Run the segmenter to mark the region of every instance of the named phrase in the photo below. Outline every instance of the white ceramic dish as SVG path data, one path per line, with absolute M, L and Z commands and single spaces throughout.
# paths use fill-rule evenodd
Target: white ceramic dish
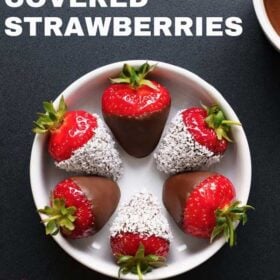
M 213 87 L 196 75 L 184 69 L 163 62 L 148 61 L 152 64 L 158 63 L 153 77 L 167 87 L 172 95 L 172 106 L 169 121 L 178 110 L 194 105 L 198 105 L 202 102 L 207 105 L 217 101 L 224 110 L 228 118 L 238 120 L 236 114 L 220 93 Z M 197 266 L 205 261 L 218 251 L 225 242 L 222 238 L 217 240 L 211 245 L 205 240 L 198 239 L 184 235 L 171 219 L 163 207 L 163 213 L 168 217 L 174 236 L 168 261 L 168 266 L 155 270 L 149 274 L 145 275 L 145 279 L 165 279 L 185 272 Z M 108 223 L 99 233 L 92 237 L 83 240 L 69 241 L 59 235 L 54 238 L 59 245 L 70 255 L 78 261 L 86 266 L 103 274 L 117 278 L 118 269 L 111 255 L 109 244 L 109 228 L 111 219 Z M 76 81 L 62 93 L 70 109 L 82 108 L 91 112 L 101 113 L 100 106 L 100 99 L 103 91 L 109 84 L 108 77 L 113 77 L 119 73 L 124 62 L 119 62 L 94 70 Z M 237 198 L 246 204 L 249 195 L 251 180 L 251 161 L 249 149 L 245 133 L 241 127 L 234 127 L 233 132 L 235 144 L 230 147 L 220 164 L 215 165 L 212 169 L 229 177 L 237 188 Z M 69 176 L 66 172 L 57 169 L 48 155 L 46 144 L 46 136 L 35 136 L 32 150 L 30 166 L 30 174 L 32 190 L 36 207 L 41 208 L 49 203 L 49 194 L 51 189 L 61 180 Z M 161 203 L 162 187 L 165 176 L 156 170 L 152 155 L 142 159 L 136 159 L 129 156 L 119 147 L 124 163 L 125 173 L 119 184 L 122 193 L 121 202 L 128 199 L 133 193 L 145 189 L 156 195 Z M 146 61 L 128 61 L 132 66 L 140 65 Z M 127 275 L 122 279 L 138 279 L 133 275 Z
M 280 37 L 275 30 L 272 25 L 269 19 L 265 8 L 264 1 L 265 0 L 253 0 L 253 2 L 256 14 L 259 22 L 265 34 L 274 47 L 280 52 Z

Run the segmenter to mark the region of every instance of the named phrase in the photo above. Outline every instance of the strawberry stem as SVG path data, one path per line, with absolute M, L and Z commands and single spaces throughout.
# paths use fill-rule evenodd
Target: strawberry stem
M 38 113 L 39 117 L 34 123 L 34 127 L 32 131 L 37 134 L 43 134 L 49 131 L 51 131 L 57 129 L 62 124 L 64 116 L 67 110 L 67 107 L 64 100 L 63 95 L 60 100 L 59 105 L 57 110 L 56 111 L 52 102 L 43 102 L 43 106 L 45 110 L 45 113 Z
M 136 256 L 129 256 L 121 255 L 117 256 L 117 263 L 120 267 L 118 274 L 119 279 L 121 279 L 121 274 L 126 274 L 130 273 L 137 274 L 139 280 L 143 280 L 143 274 L 145 274 L 149 272 L 154 268 L 165 266 L 165 258 L 159 256 L 153 255 L 145 255 L 145 250 L 144 246 L 141 242 L 139 246 L 139 247 L 135 255 Z
M 60 227 L 70 232 L 74 230 L 75 226 L 74 225 L 74 220 L 75 222 L 76 218 L 74 215 L 76 211 L 76 207 L 66 207 L 64 199 L 53 199 L 52 202 L 52 207 L 47 206 L 46 205 L 44 209 L 39 209 L 38 212 L 45 215 L 49 216 L 49 218 L 45 219 L 42 220 L 46 227 L 46 234 L 49 235 L 56 235 L 59 231 Z
M 136 88 L 140 86 L 145 85 L 151 88 L 156 90 L 158 88 L 149 80 L 144 78 L 155 69 L 155 65 L 151 66 L 147 63 L 144 64 L 137 68 L 133 67 L 132 66 L 128 64 L 124 64 L 122 71 L 120 74 L 120 76 L 116 78 L 110 79 L 111 83 L 116 84 L 123 84 L 121 83 L 129 84 L 134 88 Z
M 226 219 L 229 230 L 229 243 L 230 247 L 233 247 L 234 246 L 236 242 L 236 238 L 234 229 L 233 224 L 229 217 L 227 215 Z
M 227 120 L 223 111 L 222 111 L 218 105 L 214 105 L 210 107 L 208 107 L 204 105 L 201 106 L 207 111 L 207 116 L 205 119 L 205 121 L 209 127 L 215 130 L 218 139 L 220 140 L 224 139 L 228 141 L 228 142 L 232 142 L 232 141 L 228 135 L 230 131 L 230 129 L 232 125 L 237 125 L 241 126 L 241 123 L 237 122 L 238 121 Z
M 241 123 L 236 121 L 227 120 L 223 120 L 222 123 L 223 124 L 232 125 L 236 125 L 241 126 Z
M 55 220 L 59 219 L 59 217 L 60 219 L 62 215 L 56 215 L 47 219 L 43 219 L 42 222 L 45 223 Z
M 235 201 L 230 205 L 228 206 L 223 209 L 218 209 L 215 211 L 216 219 L 216 225 L 213 230 L 211 235 L 210 242 L 213 242 L 214 239 L 222 234 L 223 234 L 226 241 L 227 242 L 229 242 L 229 246 L 232 247 L 237 244 L 236 243 L 236 232 L 234 228 L 234 224 L 238 221 L 241 221 L 244 226 L 247 221 L 247 210 L 251 209 L 255 209 L 252 206 L 248 205 L 240 206 L 241 202 L 237 201 Z
M 141 264 L 139 261 L 137 264 L 137 272 L 139 279 L 139 280 L 143 280 L 143 275 L 141 271 Z

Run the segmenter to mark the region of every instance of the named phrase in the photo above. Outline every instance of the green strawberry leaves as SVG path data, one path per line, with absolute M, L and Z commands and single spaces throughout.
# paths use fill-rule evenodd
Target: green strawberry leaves
M 44 209 L 39 209 L 38 212 L 45 215 L 49 216 L 49 218 L 41 220 L 44 224 L 45 222 L 46 230 L 46 234 L 49 235 L 55 235 L 58 233 L 60 228 L 62 228 L 66 230 L 72 232 L 75 228 L 74 223 L 76 219 L 75 215 L 76 209 L 75 207 L 67 207 L 66 208 L 64 199 L 53 199 L 52 202 L 52 207 L 46 205 Z
M 234 224 L 238 221 L 239 221 L 244 225 L 246 224 L 247 220 L 247 210 L 251 209 L 254 210 L 254 207 L 253 207 L 249 205 L 240 206 L 241 202 L 235 200 L 232 204 L 227 207 L 223 209 L 218 209 L 215 211 L 216 219 L 216 225 L 212 232 L 210 242 L 211 242 L 217 237 L 223 234 L 226 241 L 227 242 L 229 243 L 230 247 L 232 247 L 237 244 L 236 243 L 237 238 L 236 237 L 236 232 L 234 228 Z
M 59 127 L 61 124 L 63 120 L 64 116 L 67 111 L 67 107 L 65 102 L 63 96 L 62 96 L 59 103 L 58 109 L 56 110 L 52 102 L 43 102 L 43 107 L 45 111 L 45 113 L 38 113 L 39 117 L 34 123 L 34 127 L 32 131 L 37 134 L 43 134 L 47 132 L 55 129 Z
M 146 255 L 145 257 L 145 248 L 142 242 L 139 246 L 138 250 L 135 255 L 136 256 L 129 256 L 121 255 L 117 256 L 117 263 L 120 267 L 118 276 L 120 280 L 121 279 L 121 275 L 124 274 L 132 273 L 138 275 L 139 280 L 143 280 L 143 275 L 149 272 L 154 268 L 157 268 L 165 266 L 165 261 L 166 261 L 164 257 L 162 257 L 154 255 Z
M 155 69 L 156 65 L 149 65 L 148 63 L 144 63 L 144 64 L 137 68 L 133 67 L 128 64 L 124 64 L 122 71 L 119 77 L 111 79 L 109 80 L 114 84 L 120 84 L 124 83 L 125 84 L 129 84 L 134 88 L 136 88 L 142 85 L 145 85 L 151 88 L 156 90 L 158 88 L 149 80 L 145 79 L 146 76 Z
M 228 120 L 226 118 L 223 111 L 222 111 L 218 105 L 214 105 L 210 107 L 208 107 L 204 105 L 201 106 L 207 111 L 207 116 L 205 119 L 205 121 L 210 128 L 214 129 L 216 133 L 219 140 L 225 139 L 229 142 L 233 142 L 232 141 L 229 136 L 230 129 L 232 125 L 237 125 L 242 126 L 239 122 Z

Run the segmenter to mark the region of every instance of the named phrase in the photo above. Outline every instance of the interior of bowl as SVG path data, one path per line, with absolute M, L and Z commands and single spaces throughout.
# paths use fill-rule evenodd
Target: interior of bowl
M 264 2 L 264 0 L 253 0 L 253 2 L 257 17 L 262 28 L 264 32 L 275 48 L 279 51 L 280 51 L 280 37 L 277 32 L 276 32 L 269 19 L 267 14 Z
M 158 64 L 152 78 L 157 80 L 165 86 L 170 91 L 172 98 L 172 107 L 166 129 L 170 120 L 178 110 L 195 105 L 216 103 L 220 104 L 229 119 L 239 120 L 232 109 L 217 90 L 197 76 L 186 70 L 166 63 L 149 61 L 153 64 Z M 224 243 L 223 239 L 219 239 L 210 245 L 208 241 L 194 238 L 185 235 L 176 225 L 163 207 L 162 211 L 169 221 L 174 237 L 171 244 L 171 250 L 166 267 L 155 270 L 149 274 L 145 275 L 145 279 L 164 279 L 187 271 L 202 263 L 214 254 Z M 64 250 L 78 261 L 92 269 L 104 274 L 117 278 L 118 269 L 111 254 L 109 243 L 109 228 L 114 215 L 104 228 L 94 236 L 83 240 L 73 241 L 68 241 L 59 235 L 54 238 Z M 116 76 L 121 70 L 123 62 L 119 62 L 100 68 L 89 73 L 71 85 L 62 93 L 65 98 L 70 110 L 75 109 L 84 109 L 101 115 L 101 96 L 103 91 L 109 84 L 108 78 Z M 131 157 L 118 147 L 124 163 L 124 174 L 119 183 L 121 191 L 121 202 L 128 200 L 133 193 L 143 190 L 153 193 L 162 204 L 162 187 L 166 177 L 156 170 L 152 154 L 146 158 L 138 159 Z M 246 203 L 248 198 L 251 180 L 251 165 L 250 154 L 245 134 L 241 127 L 237 127 L 232 129 L 235 144 L 232 144 L 220 163 L 210 168 L 230 178 L 236 187 L 238 200 Z M 36 207 L 40 208 L 49 203 L 49 193 L 59 181 L 71 175 L 55 167 L 47 152 L 46 137 L 42 136 L 36 136 L 34 142 L 32 151 L 30 169 L 31 185 Z M 140 65 L 146 61 L 129 61 L 128 63 L 134 65 Z M 127 275 L 123 279 L 138 279 L 133 275 Z

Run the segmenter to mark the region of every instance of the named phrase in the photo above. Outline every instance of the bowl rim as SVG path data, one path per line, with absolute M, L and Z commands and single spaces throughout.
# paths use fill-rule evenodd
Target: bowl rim
M 63 92 L 59 94 L 54 102 L 57 106 L 61 95 L 63 95 L 66 99 L 82 85 L 101 75 L 109 71 L 113 71 L 122 69 L 123 64 L 127 63 L 133 66 L 138 66 L 148 61 L 150 64 L 155 64 L 162 70 L 171 71 L 186 77 L 197 85 L 206 90 L 208 95 L 222 106 L 228 116 L 232 119 L 239 121 L 238 117 L 219 91 L 199 76 L 188 70 L 178 66 L 168 63 L 154 60 L 130 60 L 117 62 L 106 65 L 95 69 L 80 77 L 67 87 Z M 220 238 L 210 245 L 205 252 L 200 254 L 204 255 L 200 258 L 195 258 L 196 261 L 189 267 L 187 267 L 180 262 L 175 269 L 170 270 L 159 278 L 155 278 L 148 275 L 150 274 L 145 275 L 145 280 L 167 279 L 184 273 L 193 269 L 206 261 L 216 253 L 225 243 L 224 239 Z M 36 174 L 35 170 L 39 170 L 38 159 L 43 152 L 41 135 L 35 135 L 32 147 L 30 162 L 30 177 L 31 189 L 35 205 L 37 209 L 41 207 L 38 203 L 36 195 L 36 189 L 37 181 L 40 180 L 40 174 Z M 247 203 L 251 187 L 252 168 L 250 151 L 246 135 L 242 127 L 240 129 L 241 144 L 246 170 L 247 175 L 245 179 L 242 201 L 243 203 Z M 97 265 L 93 262 L 89 263 L 83 259 L 79 259 L 76 253 L 77 249 L 68 244 L 64 238 L 59 235 L 53 237 L 60 247 L 72 257 L 80 263 L 89 268 L 102 274 L 115 278 L 117 278 L 117 273 L 108 269 L 105 269 Z M 137 279 L 128 275 L 123 277 L 123 279 Z
M 253 3 L 256 14 L 261 27 L 267 37 L 275 48 L 279 51 L 280 51 L 280 37 L 272 25 L 270 20 L 267 14 L 266 9 L 264 4 L 264 0 L 253 0 Z

